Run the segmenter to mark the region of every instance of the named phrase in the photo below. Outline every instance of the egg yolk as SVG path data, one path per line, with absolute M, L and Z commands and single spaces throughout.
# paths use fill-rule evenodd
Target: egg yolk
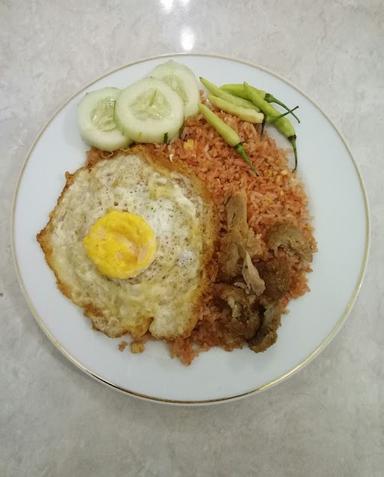
M 124 279 L 136 276 L 147 268 L 154 260 L 156 249 L 156 238 L 153 230 L 143 217 L 135 214 L 117 210 L 111 210 L 101 217 L 91 226 L 89 231 L 83 240 L 83 243 L 88 256 L 93 262 L 101 274 L 111 278 Z

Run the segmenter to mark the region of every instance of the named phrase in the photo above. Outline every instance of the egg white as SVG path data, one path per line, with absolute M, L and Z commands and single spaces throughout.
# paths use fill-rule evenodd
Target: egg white
M 188 332 L 196 320 L 195 306 L 199 296 L 198 290 L 202 279 L 205 248 L 204 230 L 210 208 L 196 190 L 190 180 L 177 172 L 164 173 L 140 155 L 122 155 L 110 160 L 102 160 L 90 169 L 84 168 L 76 172 L 71 178 L 55 209 L 47 226 L 40 234 L 39 240 L 46 254 L 48 263 L 55 272 L 60 288 L 77 304 L 84 308 L 85 312 L 92 320 L 95 327 L 110 336 L 119 336 L 127 332 L 137 337 L 143 335 L 148 329 L 157 338 L 173 338 Z M 149 267 L 136 277 L 124 280 L 110 279 L 100 274 L 87 255 L 82 241 L 92 224 L 110 209 L 124 210 L 142 216 L 155 231 L 157 244 L 155 259 Z

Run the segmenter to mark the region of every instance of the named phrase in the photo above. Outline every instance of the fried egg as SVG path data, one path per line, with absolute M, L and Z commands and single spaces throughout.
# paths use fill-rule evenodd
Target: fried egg
M 59 288 L 64 294 L 83 309 L 95 328 L 112 337 L 118 337 L 128 332 L 136 339 L 149 331 L 155 338 L 170 339 L 188 335 L 198 319 L 199 305 L 208 284 L 207 267 L 213 252 L 215 229 L 213 205 L 201 184 L 183 172 L 171 169 L 171 163 L 167 165 L 138 148 L 129 154 L 121 154 L 111 159 L 104 159 L 89 167 L 81 168 L 73 174 L 67 174 L 67 182 L 47 225 L 37 236 L 49 265 L 55 273 Z

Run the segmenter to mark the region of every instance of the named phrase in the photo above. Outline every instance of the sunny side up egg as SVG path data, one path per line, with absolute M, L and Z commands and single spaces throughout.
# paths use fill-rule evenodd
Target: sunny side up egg
M 136 153 L 99 161 L 90 168 L 81 168 L 72 175 L 67 174 L 67 182 L 47 225 L 37 236 L 48 264 L 54 271 L 60 290 L 75 303 L 81 307 L 97 329 L 112 337 L 120 336 L 128 332 L 137 339 L 148 331 L 157 338 L 171 339 L 188 334 L 194 326 L 198 318 L 199 303 L 208 284 L 207 267 L 212 254 L 215 237 L 215 227 L 213 206 L 199 183 L 157 161 L 138 149 Z

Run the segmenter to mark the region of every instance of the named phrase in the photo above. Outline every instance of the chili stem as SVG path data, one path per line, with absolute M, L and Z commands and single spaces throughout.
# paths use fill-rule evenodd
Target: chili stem
M 268 102 L 277 104 L 284 108 L 285 110 L 291 113 L 293 117 L 297 120 L 298 123 L 300 123 L 300 119 L 293 113 L 293 111 L 298 108 L 290 109 L 283 103 L 283 102 L 279 100 L 271 94 L 267 93 L 264 99 Z
M 236 151 L 247 164 L 251 169 L 253 173 L 257 176 L 259 175 L 255 167 L 251 161 L 242 144 L 243 143 L 240 143 L 235 146 L 234 147 L 234 148 Z
M 288 115 L 289 114 L 294 113 L 292 112 L 296 110 L 300 107 L 298 106 L 297 106 L 292 109 L 285 112 L 273 118 L 269 121 L 269 124 L 273 124 L 274 123 L 281 118 L 282 118 Z

